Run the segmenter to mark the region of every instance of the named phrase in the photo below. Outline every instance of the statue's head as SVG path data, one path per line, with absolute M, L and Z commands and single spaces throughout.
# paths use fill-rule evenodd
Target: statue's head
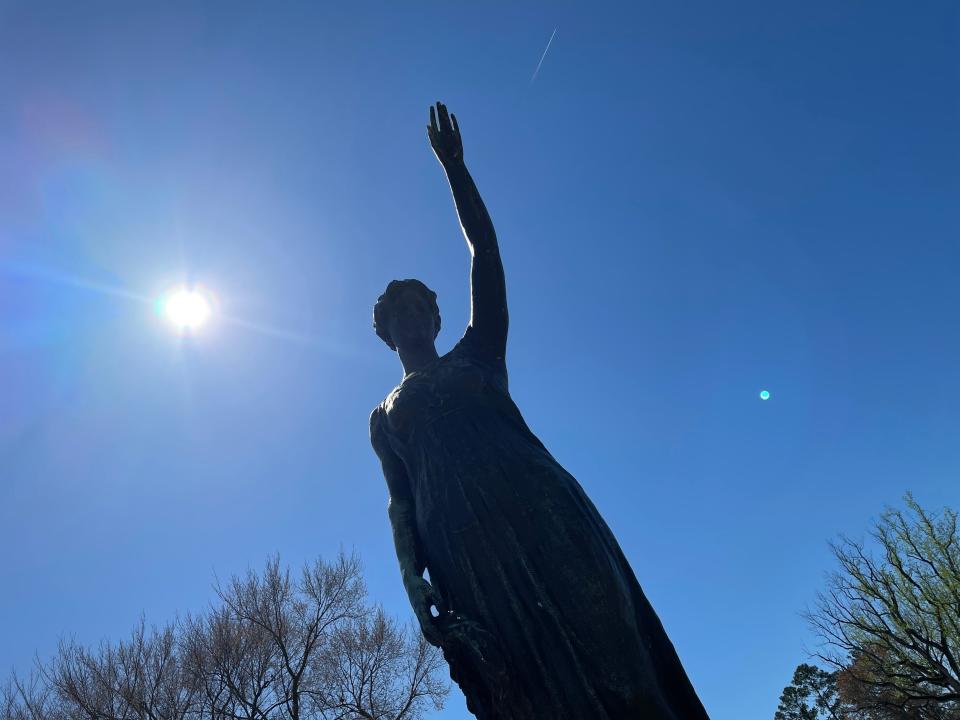
M 374 306 L 374 328 L 376 333 L 391 349 L 396 351 L 398 346 L 414 346 L 428 343 L 432 344 L 441 329 L 441 319 L 435 293 L 419 280 L 413 279 L 391 281 Z

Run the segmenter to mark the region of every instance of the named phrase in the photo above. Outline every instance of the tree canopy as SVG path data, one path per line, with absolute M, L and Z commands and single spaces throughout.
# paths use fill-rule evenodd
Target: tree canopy
M 957 531 L 957 513 L 946 508 L 940 515 L 926 511 L 908 494 L 905 511 L 888 508 L 873 526 L 871 545 L 845 537 L 831 546 L 840 568 L 833 572 L 808 619 L 822 642 L 819 658 L 835 670 L 837 689 L 843 704 L 863 718 L 914 718 L 918 720 L 942 720 L 960 718 L 960 538 Z

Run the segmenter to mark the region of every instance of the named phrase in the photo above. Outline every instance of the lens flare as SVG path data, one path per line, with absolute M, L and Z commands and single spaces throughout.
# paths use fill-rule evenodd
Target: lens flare
M 762 390 L 759 395 L 760 399 L 764 400 L 768 400 L 770 397 L 770 393 L 766 390 Z

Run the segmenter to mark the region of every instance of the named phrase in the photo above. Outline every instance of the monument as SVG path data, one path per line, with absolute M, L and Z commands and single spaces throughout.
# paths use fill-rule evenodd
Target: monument
M 481 720 L 706 720 L 707 716 L 661 624 L 608 526 L 574 477 L 560 465 L 528 427 L 509 394 L 505 356 L 508 320 L 504 274 L 493 224 L 464 162 L 460 128 L 442 103 L 430 108 L 429 140 L 446 174 L 471 255 L 471 318 L 464 335 L 451 351 L 441 356 L 434 347 L 441 321 L 435 293 L 418 280 L 394 280 L 374 306 L 374 330 L 401 357 L 404 379 L 370 415 L 371 442 L 381 462 L 390 495 L 389 514 L 404 585 L 425 637 L 442 650 L 473 714 Z

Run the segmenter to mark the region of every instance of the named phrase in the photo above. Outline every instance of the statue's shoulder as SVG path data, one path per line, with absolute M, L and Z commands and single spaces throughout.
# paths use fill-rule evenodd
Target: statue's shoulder
M 369 427 L 371 438 L 381 431 L 381 424 L 384 413 L 383 402 L 374 407 L 369 416 Z
M 383 407 L 383 402 L 374 408 L 370 413 L 369 426 L 369 438 L 372 446 L 377 455 L 381 455 L 388 442 L 383 424 L 383 420 L 385 413 Z
M 473 354 L 476 350 L 476 342 L 475 331 L 472 325 L 468 325 L 464 333 L 454 346 L 447 354 L 447 356 L 457 356 Z
M 448 354 L 448 356 L 467 360 L 485 367 L 495 374 L 506 375 L 506 364 L 503 355 L 498 355 L 494 347 L 484 342 L 482 337 L 478 335 L 473 325 L 468 325 L 464 334 Z
M 400 393 L 401 386 L 396 386 L 387 396 L 383 401 L 373 408 L 370 414 L 369 421 L 371 436 L 376 432 L 381 432 L 388 420 L 388 416 L 395 401 Z

